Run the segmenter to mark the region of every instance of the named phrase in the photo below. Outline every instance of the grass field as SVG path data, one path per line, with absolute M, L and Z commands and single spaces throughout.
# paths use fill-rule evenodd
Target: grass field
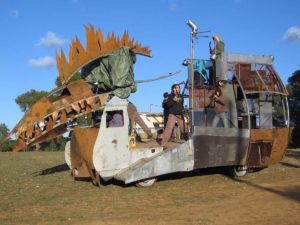
M 0 153 L 0 177 L 1 181 L 0 194 L 0 225 L 34 224 L 38 225 L 51 224 L 142 224 L 239 224 L 243 223 L 254 224 L 300 224 L 300 149 L 290 149 L 284 161 L 272 167 L 257 173 L 250 173 L 244 178 L 240 180 L 234 180 L 225 175 L 218 170 L 202 170 L 186 174 L 179 174 L 163 177 L 151 188 L 138 188 L 133 185 L 126 186 L 118 182 L 112 182 L 99 188 L 86 181 L 74 181 L 70 175 L 70 171 L 64 161 L 64 152 L 23 152 L 12 155 L 8 153 Z

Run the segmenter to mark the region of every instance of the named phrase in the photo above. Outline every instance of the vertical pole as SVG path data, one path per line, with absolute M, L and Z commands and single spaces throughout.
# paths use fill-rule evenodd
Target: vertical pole
M 191 83 L 192 87 L 191 88 L 191 106 L 192 111 L 191 126 L 190 126 L 192 129 L 193 131 L 194 121 L 194 68 L 193 70 L 194 62 L 194 48 L 193 37 L 194 35 L 193 30 L 190 35 L 190 46 L 191 62 L 191 70 L 190 68 Z

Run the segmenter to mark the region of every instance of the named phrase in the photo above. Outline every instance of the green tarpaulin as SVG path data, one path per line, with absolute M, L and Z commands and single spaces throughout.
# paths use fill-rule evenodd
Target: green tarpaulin
M 128 98 L 130 94 L 136 91 L 136 84 L 134 78 L 133 65 L 136 61 L 136 57 L 135 53 L 126 47 L 122 47 L 117 50 L 101 58 L 94 61 L 83 68 L 81 72 L 84 79 L 88 82 L 95 85 L 96 83 L 98 92 L 111 92 L 115 95 L 121 98 Z

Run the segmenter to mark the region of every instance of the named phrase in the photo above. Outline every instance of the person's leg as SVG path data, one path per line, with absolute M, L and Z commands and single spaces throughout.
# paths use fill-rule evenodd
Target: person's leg
M 219 113 L 216 113 L 213 119 L 212 126 L 213 127 L 217 127 L 218 123 L 220 119 L 219 115 L 217 114 Z
M 221 115 L 223 123 L 225 128 L 229 128 L 229 124 L 227 116 L 227 113 L 226 112 L 222 112 Z
M 176 120 L 176 116 L 172 114 L 169 114 L 167 124 L 165 129 L 163 133 L 163 137 L 161 143 L 162 147 L 163 145 L 164 147 L 169 140 L 171 136 L 173 128 L 175 124 Z
M 181 118 L 177 118 L 177 123 L 180 128 L 180 137 L 182 138 L 185 132 L 184 120 Z
M 164 114 L 164 129 L 165 129 L 167 124 L 168 118 L 168 114 Z

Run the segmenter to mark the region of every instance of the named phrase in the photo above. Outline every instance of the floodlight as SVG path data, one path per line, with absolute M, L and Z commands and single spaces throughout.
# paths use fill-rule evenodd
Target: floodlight
M 191 28 L 193 33 L 196 33 L 198 29 L 197 25 L 195 24 L 190 20 L 188 20 L 187 23 L 187 25 Z

